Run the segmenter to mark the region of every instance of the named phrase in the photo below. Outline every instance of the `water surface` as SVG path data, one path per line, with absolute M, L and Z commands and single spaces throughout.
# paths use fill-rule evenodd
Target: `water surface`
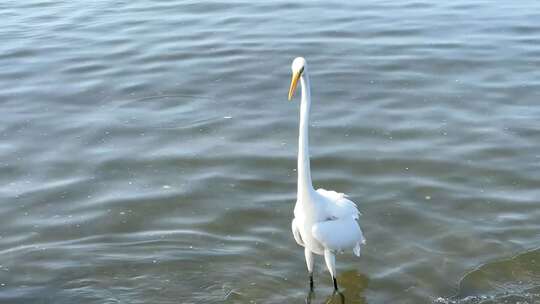
M 339 280 L 347 303 L 538 303 L 540 295 L 540 209 L 537 202 L 540 195 L 540 4 L 536 1 L 497 3 L 490 1 L 359 1 L 347 4 L 341 1 L 271 2 L 237 1 L 5 1 L 0 7 L 0 303 L 304 303 L 307 293 L 307 277 L 302 251 L 294 241 L 289 228 L 295 199 L 298 102 L 286 102 L 292 58 L 302 55 L 309 61 L 313 90 L 311 145 L 314 185 L 347 193 L 362 210 L 361 224 L 368 242 L 360 260 L 349 255 L 338 256 Z M 332 295 L 331 279 L 319 258 L 315 278 L 317 289 L 311 303 L 340 302 Z

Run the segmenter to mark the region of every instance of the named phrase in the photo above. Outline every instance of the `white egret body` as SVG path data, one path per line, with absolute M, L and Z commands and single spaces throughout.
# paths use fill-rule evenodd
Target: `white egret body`
M 304 247 L 306 262 L 310 278 L 310 287 L 313 288 L 313 254 L 324 255 L 326 265 L 332 277 L 335 289 L 337 290 L 335 263 L 335 253 L 347 250 L 352 250 L 356 256 L 359 256 L 361 247 L 365 242 L 363 235 L 358 223 L 359 212 L 355 203 L 350 200 L 342 193 L 321 189 L 315 190 L 312 185 L 309 151 L 309 119 L 311 102 L 310 89 L 310 82 L 305 58 L 297 57 L 292 64 L 293 75 L 289 93 L 289 101 L 293 97 L 299 78 L 301 83 L 301 96 L 299 134 L 299 143 L 297 171 L 298 175 L 297 187 L 297 200 L 294 210 L 294 218 L 292 222 L 292 230 L 294 238 L 298 244 Z

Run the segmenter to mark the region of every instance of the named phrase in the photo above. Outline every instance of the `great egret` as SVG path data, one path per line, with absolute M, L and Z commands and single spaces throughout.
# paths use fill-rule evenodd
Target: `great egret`
M 310 91 L 310 83 L 307 64 L 305 58 L 299 57 L 292 62 L 292 79 L 287 99 L 291 100 L 294 95 L 299 79 L 301 83 L 301 95 L 299 133 L 299 142 L 297 170 L 298 177 L 297 184 L 297 200 L 294 210 L 294 218 L 292 222 L 292 230 L 294 238 L 299 245 L 304 247 L 305 258 L 309 274 L 310 284 L 310 289 L 313 290 L 313 269 L 314 263 L 313 254 L 323 255 L 328 269 L 332 277 L 334 289 L 338 290 L 335 265 L 335 254 L 351 248 L 356 256 L 360 256 L 361 245 L 366 243 L 358 223 L 359 212 L 355 203 L 348 199 L 345 194 L 323 189 L 314 190 L 311 179 L 308 135 L 311 100 Z

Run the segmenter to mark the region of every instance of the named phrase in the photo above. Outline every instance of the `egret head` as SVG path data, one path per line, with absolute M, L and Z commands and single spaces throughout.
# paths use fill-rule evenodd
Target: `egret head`
M 291 67 L 292 71 L 292 78 L 289 91 L 288 98 L 290 100 L 291 100 L 295 93 L 298 82 L 303 73 L 307 70 L 307 64 L 306 60 L 302 57 L 298 57 L 293 60 Z

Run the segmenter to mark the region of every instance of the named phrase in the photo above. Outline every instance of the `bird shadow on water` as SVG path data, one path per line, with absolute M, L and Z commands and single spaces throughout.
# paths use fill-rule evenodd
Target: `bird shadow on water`
M 321 303 L 328 304 L 368 304 L 362 292 L 367 288 L 369 281 L 368 277 L 355 270 L 345 272 L 338 276 L 339 287 L 339 291 L 335 291 L 324 299 L 317 301 L 317 292 L 308 290 L 305 300 L 305 304 L 317 304 Z

